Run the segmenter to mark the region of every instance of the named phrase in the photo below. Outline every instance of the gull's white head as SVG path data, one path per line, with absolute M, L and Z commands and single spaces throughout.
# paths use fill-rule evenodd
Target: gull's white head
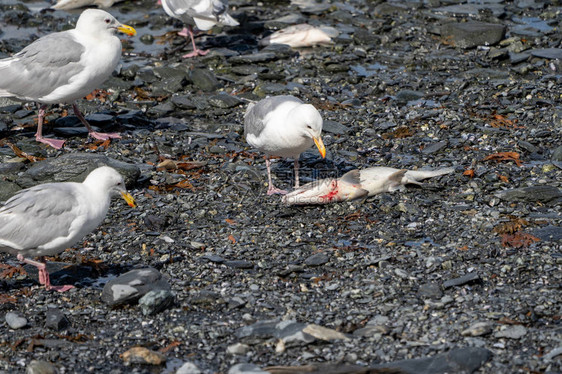
M 111 196 L 122 196 L 131 207 L 135 206 L 133 197 L 128 193 L 127 193 L 124 180 L 121 174 L 111 167 L 103 166 L 92 170 L 83 183 L 99 191 L 106 192 Z
M 122 24 L 115 19 L 112 15 L 105 11 L 97 9 L 86 9 L 81 14 L 76 25 L 76 30 L 81 33 L 94 35 L 104 31 L 113 34 L 118 31 L 126 34 L 132 36 L 136 34 L 136 30 L 130 26 Z
M 313 139 L 322 157 L 325 158 L 326 150 L 322 140 L 321 135 L 323 124 L 323 120 L 317 109 L 312 104 L 302 104 L 295 108 L 291 114 L 292 118 L 296 121 L 295 125 L 301 132 L 303 137 Z

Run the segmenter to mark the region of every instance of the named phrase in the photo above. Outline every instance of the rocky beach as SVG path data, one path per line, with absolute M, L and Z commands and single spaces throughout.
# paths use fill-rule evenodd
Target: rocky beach
M 13 255 L 0 253 L 0 373 L 148 373 L 152 374 L 253 373 L 560 373 L 562 369 L 561 283 L 562 273 L 562 4 L 558 1 L 446 0 L 400 1 L 325 0 L 261 1 L 230 0 L 229 12 L 241 25 L 215 28 L 195 36 L 198 47 L 210 50 L 207 55 L 182 60 L 192 45 L 177 33 L 184 24 L 169 17 L 154 0 L 127 0 L 106 9 L 120 21 L 136 28 L 138 35 L 130 38 L 121 35 L 124 52 L 117 70 L 104 84 L 78 103 L 90 123 L 101 131 L 119 132 L 123 139 L 93 140 L 67 105 L 53 105 L 47 110 L 45 135 L 67 140 L 61 151 L 35 142 L 37 107 L 33 104 L 0 97 L 0 201 L 5 201 L 19 190 L 46 182 L 81 181 L 96 166 L 109 165 L 120 171 L 138 206 L 134 209 L 115 199 L 103 224 L 73 248 L 47 260 L 52 284 L 73 284 L 75 288 L 62 294 L 40 288 L 35 267 L 21 265 Z M 300 182 L 339 177 L 352 170 L 380 166 L 412 170 L 455 168 L 452 173 L 423 181 L 423 185 L 352 201 L 312 206 L 287 206 L 278 195 L 267 196 L 267 176 L 263 154 L 244 141 L 244 114 L 248 103 L 273 95 L 293 95 L 317 107 L 324 120 L 322 136 L 328 154 L 323 160 L 314 147 L 300 156 Z M 48 1 L 8 0 L 0 3 L 0 59 L 10 57 L 42 35 L 73 28 L 80 11 L 46 10 Z M 261 41 L 276 31 L 302 23 L 338 30 L 319 46 L 297 47 Z M 272 173 L 277 187 L 293 190 L 293 160 L 280 158 L 273 161 Z

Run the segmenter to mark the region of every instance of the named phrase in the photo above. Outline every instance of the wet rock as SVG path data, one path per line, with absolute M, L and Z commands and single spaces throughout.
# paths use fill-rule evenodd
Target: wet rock
M 420 285 L 420 287 L 418 291 L 418 296 L 421 298 L 433 298 L 437 299 L 442 297 L 443 296 L 443 292 L 439 284 L 432 282 L 431 283 L 427 283 Z
M 562 48 L 545 48 L 543 49 L 535 49 L 530 51 L 530 52 L 533 56 L 548 59 L 557 59 L 562 60 Z
M 168 290 L 155 290 L 150 291 L 140 298 L 138 302 L 144 315 L 154 315 L 166 309 L 174 303 L 174 296 L 172 292 Z
M 494 45 L 498 43 L 504 38 L 506 30 L 506 26 L 499 24 L 486 23 L 473 21 L 467 21 L 469 22 L 453 23 L 444 24 L 441 28 L 441 35 L 443 38 L 450 39 L 457 47 L 465 49 L 472 48 L 482 45 Z
M 304 261 L 305 265 L 310 266 L 320 266 L 325 264 L 329 262 L 330 259 L 328 255 L 324 252 L 320 252 L 309 257 Z
M 229 60 L 230 63 L 235 64 L 249 64 L 272 61 L 276 59 L 275 53 L 271 52 L 261 52 L 248 55 L 244 55 L 231 57 Z
M 14 330 L 23 328 L 27 326 L 28 322 L 26 318 L 22 316 L 18 313 L 12 312 L 7 312 L 5 316 L 5 320 L 9 327 Z
M 55 366 L 51 363 L 46 361 L 38 360 L 32 360 L 26 367 L 26 374 L 56 374 L 59 372 Z
M 222 86 L 215 76 L 210 70 L 197 68 L 190 71 L 189 77 L 193 85 L 205 92 L 210 92 L 216 90 Z
M 559 201 L 562 197 L 562 191 L 557 187 L 545 185 L 534 186 L 507 190 L 498 192 L 496 195 L 503 200 L 514 202 L 516 201 L 534 203 L 540 202 L 541 203 L 547 203 Z
M 554 149 L 553 154 L 552 152 L 551 160 L 555 166 L 556 165 L 558 168 L 562 169 L 562 146 L 558 146 L 558 147 Z
M 104 286 L 101 297 L 102 301 L 110 306 L 114 306 L 128 303 L 135 302 L 150 291 L 165 290 L 170 290 L 170 285 L 160 272 L 153 268 L 145 268 L 141 269 L 136 269 L 123 274 L 116 278 L 111 280 Z
M 228 374 L 268 374 L 270 373 L 261 369 L 256 365 L 255 364 L 241 363 L 242 364 L 237 364 L 233 366 L 228 370 Z
M 60 309 L 54 308 L 49 308 L 46 313 L 45 324 L 45 328 L 47 328 L 55 331 L 59 331 L 64 329 L 70 326 L 70 322 L 64 313 Z
M 56 158 L 49 158 L 42 161 L 36 162 L 20 176 L 17 178 L 17 182 L 21 187 L 26 188 L 42 183 L 53 182 L 66 182 L 71 181 L 78 182 L 82 182 L 89 173 L 95 168 L 106 165 L 114 168 L 122 174 L 128 187 L 129 187 L 136 181 L 140 174 L 140 170 L 137 166 L 113 159 L 101 154 L 87 153 L 68 153 Z
M 121 357 L 126 364 L 137 364 L 156 365 L 156 366 L 164 364 L 166 361 L 166 357 L 160 353 L 148 349 L 144 347 L 133 347 L 122 354 Z
M 473 337 L 478 336 L 482 336 L 491 333 L 493 329 L 493 324 L 489 322 L 477 322 L 461 332 L 462 336 L 471 336 Z
M 469 283 L 481 281 L 481 279 L 477 272 L 472 272 L 463 276 L 445 281 L 443 284 L 443 288 L 446 289 L 451 287 L 460 286 Z
M 201 374 L 202 372 L 194 363 L 190 362 L 186 362 L 177 370 L 175 374 Z
M 17 192 L 22 189 L 21 188 L 18 184 L 5 180 L 0 179 L 0 202 L 2 202 L 7 200 Z
M 251 269 L 255 266 L 252 262 L 244 260 L 229 260 L 224 262 L 226 266 L 233 267 L 231 268 L 246 269 Z
M 343 135 L 349 132 L 349 128 L 342 124 L 334 121 L 329 120 L 325 120 L 323 123 L 322 131 L 328 133 L 330 133 L 338 135 Z
M 479 348 L 467 347 L 465 348 L 456 348 L 446 353 L 424 358 L 397 361 L 384 364 L 374 365 L 374 368 L 386 369 L 395 368 L 402 370 L 403 373 L 410 374 L 435 374 L 458 373 L 472 373 L 483 365 L 493 355 L 490 351 L 484 348 Z
M 189 97 L 184 95 L 176 95 L 178 96 L 173 96 L 170 100 L 175 106 L 181 109 L 195 109 L 196 105 L 191 101 Z
M 538 237 L 542 241 L 546 242 L 551 241 L 553 242 L 562 240 L 562 227 L 549 225 L 544 227 L 538 228 L 531 230 L 531 234 L 536 237 Z
M 499 338 L 516 339 L 520 339 L 526 335 L 527 334 L 527 330 L 524 326 L 520 325 L 517 325 L 513 326 L 509 326 L 504 329 L 501 330 L 494 333 L 494 337 Z

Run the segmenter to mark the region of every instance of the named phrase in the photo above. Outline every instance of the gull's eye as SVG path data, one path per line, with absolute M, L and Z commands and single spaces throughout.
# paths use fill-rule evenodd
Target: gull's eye
M 104 22 L 107 24 L 108 24 L 112 21 L 108 18 L 106 18 L 105 20 L 104 18 Z

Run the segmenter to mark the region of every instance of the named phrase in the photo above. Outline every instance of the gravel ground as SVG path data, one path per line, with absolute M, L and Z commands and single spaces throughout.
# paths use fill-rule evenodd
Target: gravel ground
M 122 65 L 97 94 L 79 103 L 93 125 L 107 131 L 120 131 L 124 137 L 107 145 L 86 140 L 84 131 L 64 106 L 51 108 L 47 133 L 68 139 L 63 151 L 55 151 L 33 141 L 36 108 L 0 98 L 0 201 L 22 187 L 53 180 L 80 179 L 88 166 L 109 162 L 127 174 L 128 185 L 139 205 L 135 210 L 116 200 L 104 224 L 76 247 L 48 260 L 54 284 L 75 283 L 76 288 L 62 295 L 40 289 L 32 269 L 2 268 L 0 287 L 0 372 L 59 373 L 256 373 L 274 366 L 290 366 L 293 373 L 305 371 L 298 366 L 322 364 L 316 372 L 364 372 L 359 367 L 394 367 L 402 373 L 556 373 L 561 371 L 562 337 L 560 323 L 562 160 L 562 33 L 562 8 L 558 1 L 491 1 L 481 4 L 452 1 L 399 2 L 363 1 L 301 2 L 301 8 L 286 1 L 253 2 L 232 0 L 230 12 L 242 25 L 199 35 L 197 43 L 213 51 L 204 57 L 184 61 L 179 57 L 192 47 L 173 33 L 183 26 L 167 17 L 154 1 L 126 1 L 109 10 L 121 21 L 136 27 L 140 34 L 125 41 Z M 292 94 L 317 106 L 324 118 L 325 161 L 312 149 L 301 156 L 301 181 L 340 175 L 355 168 L 382 166 L 411 169 L 455 166 L 455 172 L 401 192 L 381 194 L 364 200 L 322 206 L 284 207 L 278 196 L 266 196 L 266 170 L 262 155 L 243 140 L 243 114 L 248 101 L 279 94 Z M 39 12 L 46 2 L 11 0 L 0 5 L 0 58 L 16 52 L 40 35 L 69 28 L 78 13 Z M 302 49 L 257 45 L 260 39 L 287 25 L 304 22 L 335 27 L 341 32 L 332 45 Z M 127 304 L 112 300 L 110 286 L 130 270 L 148 268 L 161 280 L 150 279 Z M 292 188 L 292 160 L 276 160 L 273 170 L 277 187 Z M 152 301 L 138 297 L 152 289 L 161 290 L 162 301 Z M 3 263 L 18 266 L 14 257 L 1 254 Z M 10 144 L 15 145 L 28 156 L 16 155 Z

